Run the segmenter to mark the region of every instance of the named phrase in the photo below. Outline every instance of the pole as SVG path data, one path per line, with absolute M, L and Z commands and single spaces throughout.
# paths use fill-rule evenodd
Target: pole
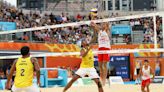
M 162 35 L 163 40 L 163 44 L 162 49 L 164 46 L 164 13 L 160 14 L 162 15 L 162 29 L 163 37 Z
M 46 57 L 43 57 L 43 67 L 46 68 L 47 67 L 46 62 L 47 64 L 47 60 Z

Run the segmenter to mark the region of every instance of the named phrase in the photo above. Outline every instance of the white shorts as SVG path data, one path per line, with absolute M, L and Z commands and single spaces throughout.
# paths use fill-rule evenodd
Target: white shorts
M 34 85 L 28 87 L 22 88 L 18 88 L 13 85 L 12 88 L 12 92 L 23 92 L 21 91 L 26 92 L 40 92 L 39 88 L 36 84 L 32 84 Z
M 99 77 L 98 73 L 97 73 L 95 68 L 79 68 L 81 69 L 77 69 L 79 70 L 75 73 L 81 77 L 83 77 L 87 75 L 88 75 L 88 77 L 92 79 L 99 78 Z

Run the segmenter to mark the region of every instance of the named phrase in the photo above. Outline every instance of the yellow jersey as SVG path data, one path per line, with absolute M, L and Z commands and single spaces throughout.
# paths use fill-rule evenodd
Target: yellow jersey
M 20 57 L 20 59 L 19 57 L 16 63 L 16 74 L 14 82 L 14 85 L 19 88 L 27 87 L 32 85 L 33 84 L 33 80 L 34 68 L 33 63 L 31 61 L 31 57 L 25 58 Z
M 82 62 L 81 63 L 80 68 L 90 68 L 94 67 L 94 58 L 93 51 L 91 50 L 89 51 L 88 51 L 87 55 L 84 57 L 82 57 Z M 84 49 L 85 51 L 87 50 L 85 49 Z

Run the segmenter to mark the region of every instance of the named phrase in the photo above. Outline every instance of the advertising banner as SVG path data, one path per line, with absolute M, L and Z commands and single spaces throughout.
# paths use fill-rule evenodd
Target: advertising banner
M 16 28 L 16 23 L 14 22 L 0 22 L 0 31 L 4 31 L 15 30 Z
M 129 58 L 128 56 L 111 56 L 110 61 L 110 67 L 113 67 L 115 69 L 116 73 L 117 76 L 121 76 L 123 78 L 127 78 L 127 80 L 130 76 L 129 77 L 130 73 L 130 69 L 129 65 L 130 67 L 129 63 L 130 65 Z

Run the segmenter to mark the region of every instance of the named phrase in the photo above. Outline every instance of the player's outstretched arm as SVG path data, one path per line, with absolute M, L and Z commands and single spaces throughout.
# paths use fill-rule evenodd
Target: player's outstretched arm
M 96 43 L 96 41 L 98 37 L 98 36 L 97 32 L 94 32 L 93 36 L 89 44 L 93 44 L 95 41 Z
M 38 60 L 36 58 L 32 58 L 32 62 L 33 62 L 36 73 L 37 79 L 37 83 L 40 87 L 40 67 L 38 63 Z
M 108 23 L 104 23 L 105 27 L 105 29 L 108 35 L 110 36 L 110 32 L 111 28 L 109 23 L 107 22 Z
M 100 29 L 99 27 L 96 23 L 92 22 L 91 22 L 90 26 L 92 27 L 95 33 L 98 33 Z
M 7 81 L 5 89 L 6 87 L 6 89 L 10 89 L 11 87 L 11 81 L 13 74 L 16 69 L 16 64 L 17 60 L 15 60 L 10 70 L 10 72 L 8 76 L 7 77 Z

